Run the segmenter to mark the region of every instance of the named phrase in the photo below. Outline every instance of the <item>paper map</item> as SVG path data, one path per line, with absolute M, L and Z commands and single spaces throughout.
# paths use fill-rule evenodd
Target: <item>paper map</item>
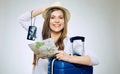
M 55 45 L 52 39 L 50 38 L 47 39 L 40 42 L 36 42 L 34 43 L 28 44 L 30 48 L 31 48 L 33 52 L 36 51 L 37 53 L 38 54 L 40 55 L 38 56 L 42 56 L 40 57 L 45 56 L 48 58 L 52 56 L 53 56 L 53 52 L 58 49 Z

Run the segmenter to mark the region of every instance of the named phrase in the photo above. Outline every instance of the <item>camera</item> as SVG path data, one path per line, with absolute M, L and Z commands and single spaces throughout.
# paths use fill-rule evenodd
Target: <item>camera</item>
M 35 26 L 29 26 L 28 30 L 27 39 L 30 40 L 35 40 L 36 36 L 37 27 Z

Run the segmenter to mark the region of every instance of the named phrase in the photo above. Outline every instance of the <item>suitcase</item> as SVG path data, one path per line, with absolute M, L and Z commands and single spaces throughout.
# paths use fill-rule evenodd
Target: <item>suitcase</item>
M 60 60 L 58 60 L 54 57 L 56 56 L 52 57 L 49 59 L 48 70 L 48 74 L 93 74 L 93 66 L 82 65 L 76 64 L 71 63 Z M 83 44 L 83 54 L 84 52 L 84 45 L 85 37 L 79 36 L 74 36 L 76 37 L 71 37 L 70 40 L 72 43 L 73 45 L 74 40 L 81 40 Z M 79 54 L 78 56 L 80 56 Z

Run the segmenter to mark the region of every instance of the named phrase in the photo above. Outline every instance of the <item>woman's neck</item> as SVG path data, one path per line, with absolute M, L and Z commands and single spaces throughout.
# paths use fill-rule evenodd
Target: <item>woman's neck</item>
M 53 32 L 51 33 L 51 37 L 54 41 L 55 44 L 58 40 L 61 34 L 61 32 L 57 33 Z

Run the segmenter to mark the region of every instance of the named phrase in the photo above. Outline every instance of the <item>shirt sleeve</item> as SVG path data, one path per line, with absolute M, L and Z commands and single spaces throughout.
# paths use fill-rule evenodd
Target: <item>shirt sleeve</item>
M 18 20 L 22 27 L 27 31 L 29 26 L 31 25 L 31 13 L 32 12 L 28 11 L 26 12 L 20 16 L 19 15 Z
M 82 42 L 81 43 L 79 39 L 79 42 L 77 39 L 75 42 L 74 40 L 73 47 L 73 54 L 82 55 L 84 56 L 85 55 L 89 56 L 91 58 L 92 64 L 93 65 L 98 65 L 99 63 L 99 62 L 96 55 L 92 53 L 92 50 L 90 53 L 90 49 L 88 52 L 88 50 L 84 48 L 84 44 Z

